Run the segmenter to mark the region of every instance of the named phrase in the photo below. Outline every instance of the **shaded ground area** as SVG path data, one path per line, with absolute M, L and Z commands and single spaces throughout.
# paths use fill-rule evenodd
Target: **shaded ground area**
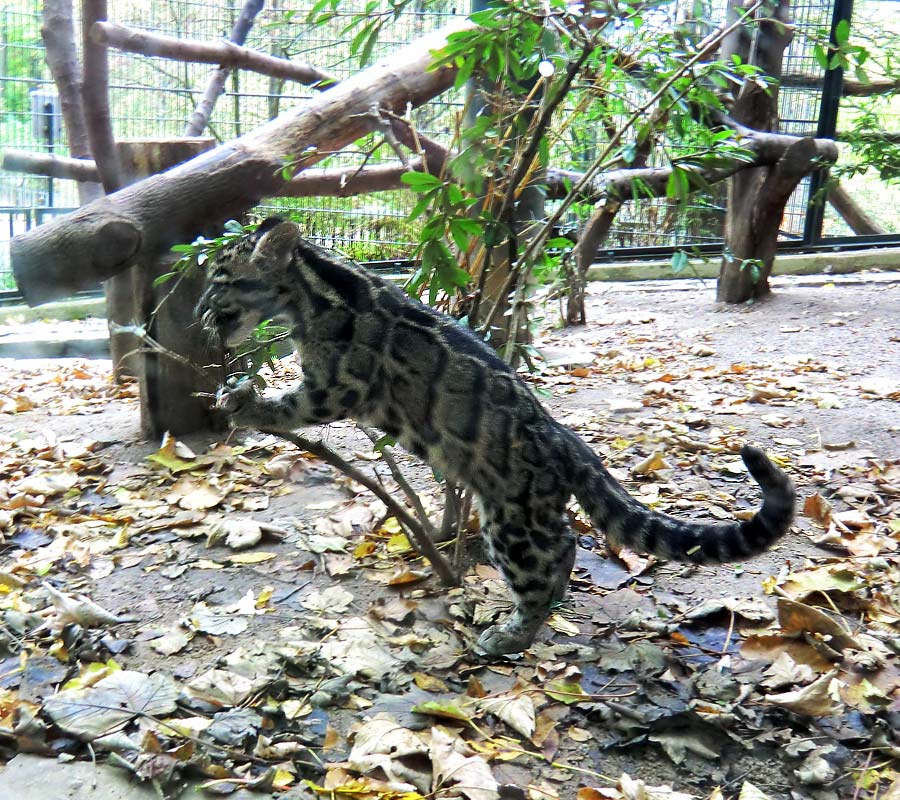
M 650 563 L 633 554 L 607 561 L 600 533 L 579 522 L 581 548 L 570 595 L 530 652 L 511 660 L 488 660 L 468 652 L 480 628 L 507 608 L 503 586 L 471 544 L 464 588 L 440 588 L 379 504 L 320 463 L 260 435 L 146 444 L 138 441 L 134 388 L 111 385 L 106 361 L 3 361 L 0 419 L 0 757 L 28 751 L 47 757 L 111 752 L 173 797 L 184 782 L 261 796 L 313 797 L 313 785 L 362 797 L 573 798 L 667 797 L 874 798 L 899 793 L 900 473 L 900 282 L 789 285 L 760 307 L 716 310 L 712 289 L 686 284 L 592 286 L 587 328 L 547 333 L 540 342 L 550 364 L 529 379 L 561 420 L 580 431 L 635 494 L 658 509 L 688 516 L 726 519 L 752 511 L 759 497 L 736 455 L 742 441 L 758 442 L 794 475 L 804 509 L 791 535 L 770 553 L 746 564 L 702 569 Z M 96 781 L 109 796 L 158 797 L 151 785 L 121 789 L 122 772 L 71 772 L 18 757 L 0 776 L 0 795 L 25 799 L 93 794 Z M 350 423 L 329 426 L 323 437 L 392 486 L 385 464 Z M 426 469 L 402 461 L 430 511 L 441 507 Z

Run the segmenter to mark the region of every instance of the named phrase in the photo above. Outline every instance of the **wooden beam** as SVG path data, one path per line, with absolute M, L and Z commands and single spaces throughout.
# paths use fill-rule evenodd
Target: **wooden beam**
M 13 239 L 10 256 L 17 285 L 31 306 L 64 297 L 98 284 L 138 261 L 146 263 L 178 242 L 191 241 L 201 231 L 240 215 L 264 198 L 278 195 L 290 177 L 355 141 L 380 123 L 373 109 L 400 114 L 423 103 L 452 86 L 456 71 L 450 67 L 432 68 L 434 51 L 443 47 L 449 34 L 474 27 L 468 20 L 458 20 L 422 38 L 261 127 L 159 175 L 152 176 Z
M 181 61 L 213 64 L 227 68 L 241 68 L 269 76 L 280 77 L 308 85 L 319 84 L 326 86 L 336 81 L 334 77 L 310 65 L 272 56 L 225 40 L 205 42 L 181 39 L 152 33 L 105 21 L 94 23 L 90 33 L 91 40 L 97 44 L 151 57 L 160 57 Z

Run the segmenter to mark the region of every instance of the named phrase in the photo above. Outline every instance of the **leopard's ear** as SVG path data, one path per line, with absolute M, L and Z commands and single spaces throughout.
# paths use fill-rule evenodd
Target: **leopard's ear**
M 251 259 L 264 269 L 282 271 L 286 269 L 291 260 L 293 251 L 300 239 L 300 228 L 295 222 L 278 220 L 274 225 L 267 225 L 271 220 L 266 220 L 260 227 L 265 231 L 255 246 Z

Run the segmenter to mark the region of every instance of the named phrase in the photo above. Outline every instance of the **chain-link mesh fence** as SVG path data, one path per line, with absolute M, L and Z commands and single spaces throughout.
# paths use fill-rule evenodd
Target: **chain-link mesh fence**
M 54 90 L 44 59 L 40 34 L 41 14 L 38 0 L 9 0 L 0 12 L 0 146 L 66 155 L 65 134 L 33 114 Z M 115 135 L 121 139 L 183 135 L 186 122 L 207 84 L 212 67 L 120 53 L 110 49 L 110 97 Z M 282 198 L 265 202 L 266 211 L 289 210 L 300 218 L 308 235 L 364 261 L 402 259 L 412 253 L 418 222 L 407 219 L 412 199 L 403 190 L 346 198 Z M 341 78 L 360 68 L 349 47 L 354 31 L 344 31 L 351 15 L 365 7 L 362 0 L 339 3 L 341 16 L 323 27 L 305 23 L 311 3 L 300 0 L 271 0 L 259 16 L 246 43 L 248 47 L 315 65 Z M 720 185 L 706 195 L 692 200 L 685 209 L 663 199 L 628 204 L 620 213 L 607 245 L 612 249 L 661 246 L 685 247 L 721 242 L 725 186 Z M 783 131 L 805 135 L 815 132 L 820 111 L 822 70 L 813 56 L 813 39 L 830 24 L 834 0 L 806 0 L 791 4 L 797 30 L 785 58 L 785 84 L 779 96 Z M 244 71 L 231 72 L 208 131 L 219 141 L 231 140 L 304 101 L 315 89 Z M 119 0 L 110 7 L 115 21 L 157 33 L 204 41 L 228 36 L 241 3 L 203 3 L 190 0 Z M 9 238 L 51 215 L 64 212 L 78 204 L 73 182 L 0 172 L 0 290 L 12 288 L 8 251 Z M 372 57 L 388 53 L 468 10 L 468 0 L 461 5 L 411 4 L 399 18 L 388 21 Z M 416 124 L 425 132 L 446 142 L 463 103 L 460 94 L 447 93 L 415 112 Z M 334 159 L 334 165 L 371 164 L 396 158 L 376 133 Z M 803 237 L 809 186 L 805 180 L 790 202 L 781 228 L 784 239 Z M 860 201 L 870 204 L 876 217 L 885 215 L 881 184 L 860 176 L 848 184 Z M 859 0 L 859 7 L 884 22 L 886 6 L 900 9 L 892 0 Z M 711 30 L 724 16 L 725 0 L 709 0 L 708 21 Z M 846 232 L 834 214 L 826 216 L 825 234 Z M 896 97 L 885 108 L 898 128 Z M 680 15 L 686 3 L 673 3 L 664 13 Z

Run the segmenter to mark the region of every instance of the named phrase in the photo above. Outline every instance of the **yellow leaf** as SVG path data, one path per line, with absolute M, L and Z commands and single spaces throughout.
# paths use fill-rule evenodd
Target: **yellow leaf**
M 121 527 L 117 532 L 112 539 L 112 549 L 122 549 L 128 546 L 129 542 L 129 537 L 130 535 L 127 527 Z
M 295 780 L 295 776 L 286 770 L 278 768 L 272 780 L 272 786 L 277 789 L 285 789 L 291 785 Z
M 370 540 L 366 540 L 357 545 L 352 552 L 353 558 L 360 559 L 372 554 L 376 549 L 376 544 Z
M 256 599 L 255 604 L 256 608 L 260 609 L 266 606 L 269 602 L 273 594 L 274 590 L 272 586 L 265 586 L 259 593 Z
M 90 687 L 101 680 L 114 672 L 122 670 L 114 659 L 109 659 L 106 663 L 96 662 L 92 662 L 82 668 L 78 675 L 65 683 L 61 688 L 64 690 Z
M 402 528 L 398 520 L 394 516 L 388 517 L 379 529 L 379 533 L 386 534 L 396 534 L 401 532 Z
M 572 725 L 567 732 L 569 738 L 576 742 L 581 743 L 591 741 L 593 737 L 590 731 Z
M 558 613 L 554 613 L 547 621 L 547 624 L 556 631 L 568 636 L 577 636 L 580 632 L 578 626 L 563 617 Z
M 444 692 L 449 690 L 446 683 L 437 677 L 420 672 L 414 672 L 413 677 L 414 681 L 419 688 L 431 692 Z
M 293 720 L 310 714 L 313 710 L 312 706 L 307 701 L 303 701 L 296 699 L 289 699 L 280 704 L 280 709 L 288 720 Z
M 665 460 L 661 453 L 655 451 L 652 455 L 637 464 L 631 468 L 632 474 L 639 475 L 652 475 L 660 470 L 668 470 L 672 469 L 671 465 Z
M 464 711 L 456 705 L 450 702 L 426 701 L 427 702 L 418 704 L 411 709 L 413 713 L 423 714 L 460 721 L 472 724 L 470 716 Z
M 225 565 L 219 563 L 208 559 L 198 559 L 194 564 L 195 567 L 199 569 L 208 569 L 213 570 L 224 569 Z
M 401 533 L 396 533 L 389 538 L 386 546 L 389 553 L 398 554 L 410 551 L 412 548 L 410 543 L 405 533 L 399 532 Z
M 386 583 L 391 586 L 402 585 L 419 581 L 428 577 L 428 573 L 418 570 L 411 570 L 407 568 L 402 568 L 390 576 Z
M 159 451 L 149 456 L 146 459 L 175 473 L 192 469 L 201 465 L 194 459 L 194 454 L 166 431 Z M 188 456 L 186 459 L 181 456 Z
M 579 682 L 571 681 L 558 680 L 550 682 L 545 690 L 546 694 L 553 699 L 568 705 L 576 703 L 590 700 L 589 695 L 585 694 Z
M 261 551 L 240 553 L 229 556 L 227 560 L 233 564 L 256 564 L 271 560 L 277 557 L 276 553 Z

